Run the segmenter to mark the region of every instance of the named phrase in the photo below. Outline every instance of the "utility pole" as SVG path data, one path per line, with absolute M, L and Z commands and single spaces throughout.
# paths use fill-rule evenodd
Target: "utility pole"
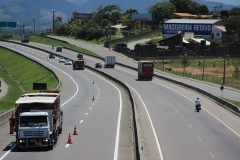
M 52 31 L 54 31 L 55 26 L 54 22 L 55 24 L 54 20 L 55 22 L 55 11 L 53 11 L 53 27 Z
M 36 19 L 32 19 L 34 20 L 34 36 L 35 34 L 35 27 Z
M 226 59 L 227 55 L 225 50 L 224 62 L 224 66 L 223 77 L 223 81 L 222 85 L 226 84 L 225 83 L 225 78 L 226 64 Z

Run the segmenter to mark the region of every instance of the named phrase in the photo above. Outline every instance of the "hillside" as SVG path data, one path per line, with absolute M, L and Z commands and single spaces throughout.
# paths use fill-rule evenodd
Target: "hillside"
M 139 13 L 146 13 L 148 7 L 160 1 L 165 1 L 163 0 L 105 0 L 100 0 L 102 1 L 96 0 L 0 0 L 0 21 L 12 21 L 19 22 L 20 25 L 24 25 L 28 27 L 33 27 L 33 19 L 36 19 L 36 26 L 43 28 L 50 28 L 52 24 L 53 11 L 55 11 L 55 16 L 61 16 L 64 23 L 71 18 L 74 11 L 86 13 L 90 13 L 97 10 L 100 4 L 104 7 L 111 4 L 117 5 L 122 9 L 122 13 L 131 8 L 137 9 Z M 229 10 L 235 6 L 231 5 L 226 5 L 220 2 L 200 0 L 196 0 L 199 4 L 203 4 L 207 5 L 210 11 L 213 11 L 213 7 L 222 5 L 222 10 Z
M 158 2 L 162 2 L 167 0 L 113 0 L 106 0 L 102 1 L 96 0 L 88 0 L 88 1 L 80 6 L 81 10 L 82 11 L 87 12 L 96 11 L 96 10 L 100 4 L 101 5 L 104 7 L 110 4 L 114 5 L 118 5 L 122 10 L 122 12 L 124 12 L 129 9 L 132 8 L 137 9 L 139 13 L 146 13 L 148 7 Z M 230 5 L 226 5 L 220 2 L 213 1 L 197 0 L 193 0 L 195 1 L 202 5 L 206 5 L 211 12 L 213 9 L 213 7 L 222 5 L 223 10 L 229 10 L 234 7 L 236 7 L 237 6 Z M 240 7 L 240 5 L 239 5 L 238 7 Z M 239 3 L 240 4 L 240 1 Z
M 41 24 L 47 26 L 51 26 L 52 22 L 52 19 L 53 11 L 55 11 L 55 16 L 61 16 L 66 22 L 66 20 L 71 18 L 74 11 L 79 11 L 79 6 L 73 4 L 65 0 L 15 0 L 1 6 L 0 11 L 0 21 L 14 21 L 18 22 L 22 24 L 28 25 L 33 23 L 33 19 L 37 19 L 37 24 Z

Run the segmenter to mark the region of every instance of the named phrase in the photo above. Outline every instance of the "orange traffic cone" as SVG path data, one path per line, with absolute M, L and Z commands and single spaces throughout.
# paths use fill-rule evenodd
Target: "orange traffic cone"
M 92 102 L 93 101 L 95 101 L 94 96 L 93 94 Z
M 78 131 L 76 130 L 76 126 L 75 124 L 74 131 L 73 135 L 78 135 Z
M 72 141 L 70 133 L 69 132 L 68 143 L 71 144 L 72 144 Z
M 94 84 L 94 81 L 91 83 Z

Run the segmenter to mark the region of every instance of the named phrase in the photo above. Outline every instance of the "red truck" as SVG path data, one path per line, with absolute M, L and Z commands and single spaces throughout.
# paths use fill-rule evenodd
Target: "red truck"
M 73 64 L 73 70 L 79 70 L 77 69 L 84 70 L 85 66 L 85 62 L 84 59 L 80 58 L 79 59 L 74 61 Z
M 138 63 L 138 80 L 152 80 L 152 79 L 154 75 L 154 63 L 152 62 L 145 61 L 141 61 L 139 62 Z

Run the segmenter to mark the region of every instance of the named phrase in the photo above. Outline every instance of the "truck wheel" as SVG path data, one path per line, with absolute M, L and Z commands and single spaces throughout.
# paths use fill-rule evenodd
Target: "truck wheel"
M 62 128 L 63 127 L 59 128 L 59 134 L 63 133 L 62 132 Z
M 50 149 L 48 150 L 53 150 L 54 141 L 53 136 L 54 135 L 50 135 L 50 140 L 51 142 L 48 147 Z

